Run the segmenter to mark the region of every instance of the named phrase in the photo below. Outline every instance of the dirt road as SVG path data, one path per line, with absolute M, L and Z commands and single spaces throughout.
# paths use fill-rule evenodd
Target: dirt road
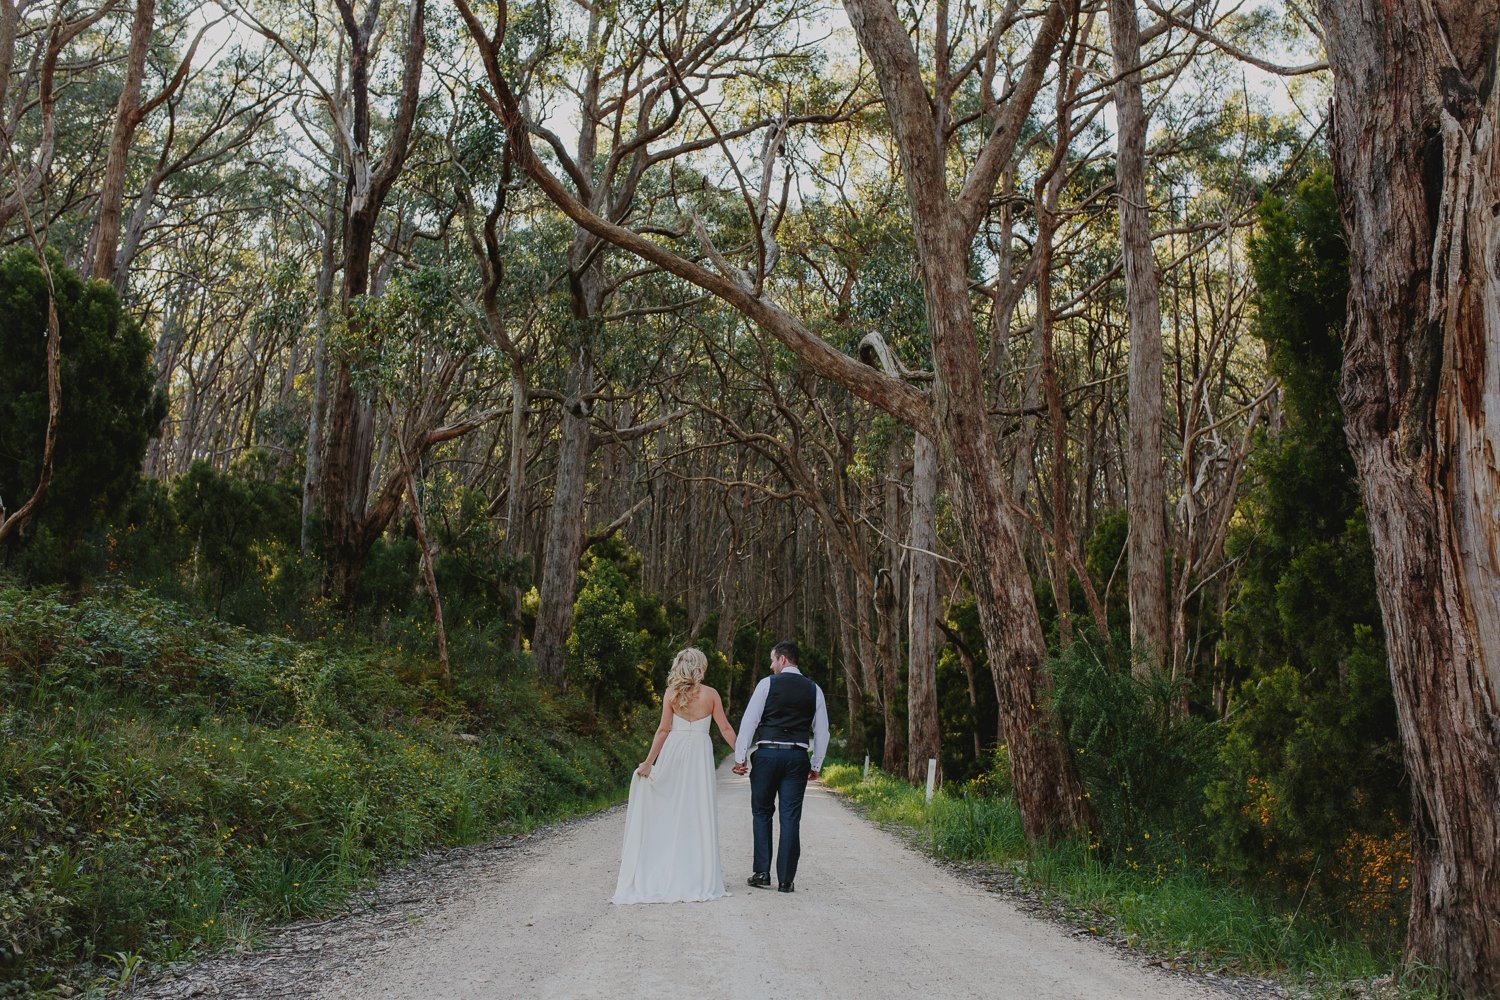
M 803 822 L 803 858 L 794 895 L 746 888 L 750 851 L 748 781 L 719 771 L 722 850 L 733 897 L 706 903 L 617 907 L 611 904 L 625 813 L 619 808 L 509 846 L 466 853 L 383 887 L 378 903 L 363 914 L 287 932 L 257 956 L 221 958 L 144 992 L 145 997 L 318 997 L 330 1000 L 515 1000 L 522 998 L 711 998 L 789 1000 L 908 998 L 991 998 L 997 1000 L 1207 1000 L 1224 994 L 1155 969 L 1016 909 L 1008 901 L 969 885 L 862 819 L 821 786 L 810 787 Z

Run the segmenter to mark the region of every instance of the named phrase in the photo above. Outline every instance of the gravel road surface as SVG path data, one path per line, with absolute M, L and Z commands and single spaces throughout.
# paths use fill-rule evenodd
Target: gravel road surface
M 705 903 L 612 906 L 624 815 L 619 808 L 515 842 L 464 853 L 398 875 L 368 899 L 364 913 L 281 932 L 257 955 L 220 957 L 138 993 L 145 998 L 316 997 L 331 1000 L 506 1000 L 514 998 L 725 998 L 729 1000 L 877 1000 L 881 998 L 988 998 L 994 1000 L 1205 1000 L 1226 995 L 1188 978 L 1168 974 L 1056 924 L 1020 912 L 1012 903 L 960 879 L 860 817 L 821 785 L 810 786 L 804 812 L 802 861 L 795 894 L 746 888 L 751 853 L 748 780 L 731 775 L 726 764 L 718 773 L 722 848 L 732 897 Z

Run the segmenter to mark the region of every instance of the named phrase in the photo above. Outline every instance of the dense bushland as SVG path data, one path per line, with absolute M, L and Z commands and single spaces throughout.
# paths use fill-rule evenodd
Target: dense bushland
M 1348 268 L 1329 176 L 1314 170 L 1286 196 L 1265 199 L 1251 248 L 1259 305 L 1254 327 L 1285 397 L 1280 422 L 1257 432 L 1250 455 L 1247 487 L 1237 503 L 1225 547 L 1238 566 L 1219 607 L 1199 606 L 1197 629 L 1213 640 L 1220 674 L 1132 677 L 1123 617 L 1111 617 L 1112 638 L 1079 627 L 1070 645 L 1059 641 L 1050 586 L 1038 582 L 1038 601 L 1050 619 L 1054 708 L 1098 821 L 1095 842 L 1031 859 L 1043 883 L 1081 879 L 1107 896 L 1131 895 L 1135 878 L 1193 900 L 1174 934 L 1231 957 L 1259 947 L 1259 965 L 1295 967 L 1323 959 L 1281 954 L 1254 944 L 1259 928 L 1291 914 L 1312 922 L 1320 941 L 1393 961 L 1404 933 L 1409 884 L 1409 789 L 1402 764 L 1364 515 L 1339 411 L 1337 389 Z M 1021 856 L 1020 840 L 1009 837 L 1005 800 L 973 797 L 1006 793 L 1003 753 L 987 751 L 996 700 L 972 675 L 982 654 L 973 604 L 955 604 L 947 612 L 949 643 L 937 668 L 944 729 L 977 737 L 944 742 L 944 772 L 965 793 L 904 818 L 929 830 L 940 854 L 959 844 L 957 857 Z M 1126 521 L 1114 515 L 1101 518 L 1086 545 L 1085 566 L 1101 594 L 1121 573 Z M 1245 925 L 1246 942 L 1194 935 L 1193 925 L 1221 918 L 1238 926 L 1246 906 L 1265 913 Z M 885 801 L 892 819 L 920 804 L 878 783 L 857 793 L 866 801 Z M 1161 937 L 1152 948 L 1189 947 Z M 1072 606 L 1083 602 L 1076 576 Z
M 73 602 L 54 589 L 0 589 L 0 865 L 9 875 L 0 888 L 0 961 L 7 996 L 47 994 L 224 944 L 250 942 L 261 925 L 327 910 L 381 868 L 433 847 L 470 842 L 607 801 L 617 793 L 642 747 L 653 713 L 605 725 L 586 703 L 543 695 L 522 675 L 458 670 L 451 692 L 437 684 L 426 660 L 347 640 L 304 642 L 246 631 L 134 589 L 110 587 Z

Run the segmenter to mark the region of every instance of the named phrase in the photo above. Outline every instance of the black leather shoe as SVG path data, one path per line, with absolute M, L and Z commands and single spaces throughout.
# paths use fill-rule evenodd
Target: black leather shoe
M 777 891 L 784 893 L 790 893 L 795 891 L 794 888 L 793 883 L 787 882 L 789 883 L 778 883 Z
M 770 888 L 771 880 L 769 873 L 753 873 L 747 880 L 747 884 L 752 887 L 763 888 Z

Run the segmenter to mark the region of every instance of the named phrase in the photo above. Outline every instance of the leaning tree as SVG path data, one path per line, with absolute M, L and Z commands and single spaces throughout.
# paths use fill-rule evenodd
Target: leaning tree
M 970 559 L 989 661 L 999 678 L 1018 807 L 1028 834 L 1040 838 L 1088 828 L 1092 815 L 1052 714 L 1042 629 L 1020 538 L 1007 503 L 1007 483 L 991 431 L 980 349 L 969 292 L 969 252 L 1003 170 L 1012 162 L 1072 8 L 1063 0 L 1052 0 L 1040 16 L 1013 8 L 981 11 L 989 20 L 968 60 L 956 61 L 946 12 L 937 26 L 937 84 L 931 89 L 907 25 L 890 0 L 846 0 L 846 9 L 880 86 L 903 168 L 930 339 L 934 374 L 930 400 L 921 391 L 838 350 L 774 300 L 767 279 L 775 258 L 776 205 L 768 203 L 770 161 L 778 143 L 768 143 L 758 190 L 736 169 L 749 213 L 750 270 L 730 264 L 701 223 L 694 228 L 712 269 L 669 249 L 664 241 L 602 216 L 550 171 L 531 146 L 536 124 L 530 121 L 504 73 L 502 47 L 507 11 L 502 2 L 497 28 L 487 31 L 466 0 L 454 0 L 484 58 L 490 91 L 481 95 L 509 132 L 517 163 L 570 218 L 593 234 L 717 296 L 792 350 L 803 363 L 932 438 L 951 477 L 956 510 Z M 982 113 L 976 117 L 952 113 L 967 87 L 982 92 Z M 950 170 L 966 160 L 967 171 L 954 191 Z M 955 19 L 955 35 L 974 23 L 968 15 Z M 962 147 L 975 131 L 983 132 L 976 150 Z

